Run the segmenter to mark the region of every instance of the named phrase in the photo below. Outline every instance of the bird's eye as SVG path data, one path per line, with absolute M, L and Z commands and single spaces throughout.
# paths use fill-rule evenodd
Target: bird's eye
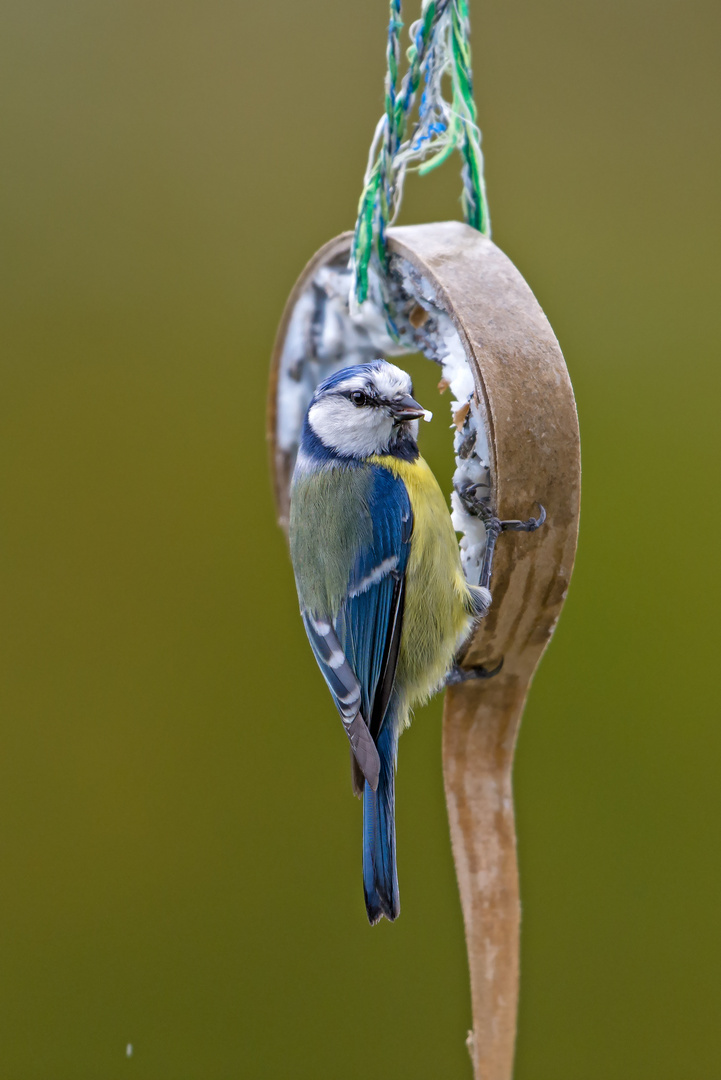
M 350 393 L 350 400 L 358 407 L 364 406 L 367 402 L 367 396 L 363 391 L 357 390 Z

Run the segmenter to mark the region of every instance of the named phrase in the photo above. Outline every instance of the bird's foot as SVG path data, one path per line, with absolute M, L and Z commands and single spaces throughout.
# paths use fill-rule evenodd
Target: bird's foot
M 546 520 L 546 510 L 540 503 L 538 504 L 540 512 L 537 518 L 531 517 L 527 520 L 501 520 L 494 515 L 490 505 L 490 500 L 488 496 L 482 497 L 477 496 L 477 490 L 482 485 L 468 485 L 457 493 L 464 508 L 469 514 L 482 520 L 488 531 L 495 533 L 496 537 L 503 531 L 524 531 L 531 532 L 536 530 L 542 526 Z
M 489 497 L 477 497 L 478 485 L 469 485 L 457 493 L 461 502 L 467 512 L 483 521 L 486 531 L 486 544 L 479 586 L 489 589 L 496 541 L 502 532 L 511 531 L 533 532 L 542 526 L 546 520 L 546 509 L 539 503 L 540 514 L 537 518 L 531 517 L 527 520 L 502 520 L 496 517 L 491 509 Z
M 463 668 L 456 664 L 451 668 L 446 677 L 445 686 L 454 686 L 468 681 L 482 679 L 489 679 L 495 676 L 501 671 L 504 662 L 502 657 L 499 662 L 494 668 L 490 669 L 482 665 L 477 665 L 467 668 Z

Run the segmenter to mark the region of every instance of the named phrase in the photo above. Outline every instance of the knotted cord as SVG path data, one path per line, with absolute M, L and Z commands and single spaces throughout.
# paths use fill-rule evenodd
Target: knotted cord
M 483 175 L 483 162 L 472 87 L 468 0 L 422 0 L 421 17 L 409 29 L 411 44 L 407 50 L 408 68 L 398 86 L 398 71 L 400 59 L 401 0 L 391 0 L 386 55 L 385 110 L 376 127 L 369 154 L 351 252 L 352 285 L 350 298 L 360 305 L 369 298 L 369 266 L 376 265 L 381 283 L 382 299 L 389 331 L 396 338 L 395 327 L 383 286 L 388 267 L 386 228 L 395 220 L 400 207 L 406 171 L 412 170 L 424 175 L 442 164 L 456 148 L 462 156 L 462 206 L 466 222 L 486 235 L 490 235 L 490 224 Z M 422 79 L 423 87 L 414 124 L 409 123 Z M 444 75 L 450 77 L 450 102 L 444 96 Z

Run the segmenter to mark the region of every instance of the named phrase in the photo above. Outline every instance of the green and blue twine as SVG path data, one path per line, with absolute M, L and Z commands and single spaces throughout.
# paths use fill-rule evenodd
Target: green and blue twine
M 490 235 L 490 224 L 483 175 L 483 162 L 473 94 L 469 36 L 470 26 L 467 0 L 422 0 L 421 17 L 409 29 L 411 44 L 407 50 L 408 68 L 399 85 L 400 37 L 402 27 L 401 0 L 391 0 L 386 55 L 385 110 L 377 126 L 371 146 L 351 252 L 353 276 L 352 295 L 359 305 L 369 298 L 369 268 L 373 262 L 378 270 L 382 288 L 388 269 L 386 229 L 394 220 L 400 207 L 405 176 L 408 169 L 424 175 L 442 164 L 456 148 L 462 156 L 462 207 L 466 222 L 486 235 Z M 397 337 L 391 312 L 383 296 L 386 321 L 392 337 Z M 422 79 L 423 86 L 415 122 L 409 135 L 410 120 Z M 450 102 L 444 96 L 443 77 L 450 77 Z

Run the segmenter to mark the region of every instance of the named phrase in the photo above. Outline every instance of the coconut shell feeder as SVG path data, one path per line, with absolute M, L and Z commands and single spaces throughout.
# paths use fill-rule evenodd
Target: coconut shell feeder
M 291 293 L 282 316 L 272 358 L 267 422 L 278 523 L 287 532 L 290 482 L 304 413 L 317 384 L 338 368 L 375 359 L 420 352 L 439 365 L 451 391 L 455 468 L 451 501 L 466 577 L 478 584 L 488 537 L 483 522 L 469 514 L 459 494 L 471 482 L 500 520 L 530 517 L 541 503 L 547 519 L 534 533 L 503 532 L 496 545 L 490 587 L 494 601 L 460 657 L 461 668 L 498 672 L 492 677 L 461 682 L 446 688 L 443 723 L 443 773 L 453 852 L 463 911 L 470 972 L 473 1025 L 468 1041 L 476 1080 L 511 1080 L 518 1003 L 520 910 L 511 770 L 517 733 L 532 678 L 555 627 L 568 590 L 576 549 L 580 500 L 580 443 L 574 396 L 561 350 L 545 315 L 519 271 L 488 236 L 479 145 L 470 146 L 469 130 L 477 136 L 470 84 L 467 11 L 463 0 L 423 4 L 422 19 L 412 27 L 408 74 L 396 87 L 400 6 L 392 0 L 385 116 L 377 129 L 355 232 L 344 233 L 324 245 L 307 264 Z M 455 96 L 444 114 L 438 68 L 466 93 L 466 117 L 451 135 L 464 157 L 464 209 L 470 225 L 454 221 L 386 228 L 412 155 L 447 154 L 447 144 L 436 146 L 438 130 L 423 141 L 422 134 L 450 117 L 442 138 L 463 113 Z M 414 127 L 409 124 L 412 81 L 424 78 L 426 107 Z M 460 33 L 465 83 L 454 44 Z

